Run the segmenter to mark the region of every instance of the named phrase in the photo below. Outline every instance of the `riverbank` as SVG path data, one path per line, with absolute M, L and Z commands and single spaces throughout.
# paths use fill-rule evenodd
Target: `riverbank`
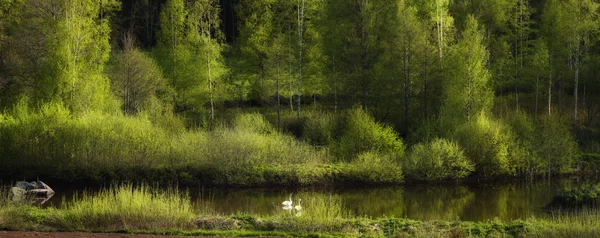
M 106 233 L 119 233 L 120 237 L 126 234 L 185 236 L 266 237 L 408 237 L 578 237 L 583 238 L 600 236 L 600 230 L 597 229 L 598 217 L 593 219 L 580 217 L 572 218 L 558 218 L 551 220 L 532 219 L 507 222 L 494 221 L 480 222 L 423 221 L 395 218 L 383 218 L 379 219 L 357 218 L 340 219 L 330 224 L 307 224 L 302 219 L 290 218 L 260 217 L 245 215 L 229 217 L 210 217 L 196 218 L 190 222 L 193 226 L 183 229 L 167 229 L 143 230 L 124 227 L 117 229 L 108 229 L 90 226 L 80 229 L 64 229 L 63 224 L 57 224 L 35 216 L 49 212 L 49 211 L 34 210 L 29 212 L 32 220 L 25 220 L 28 225 L 18 226 L 8 226 L 0 223 L 0 230 L 17 230 L 45 232 L 84 232 L 75 234 Z
M 590 172 L 595 160 L 580 169 L 577 150 L 571 137 L 564 139 L 552 141 L 561 144 L 556 147 L 549 142 L 539 142 L 554 148 L 551 154 L 522 147 L 506 125 L 486 116 L 480 116 L 473 125 L 466 125 L 442 138 L 429 138 L 408 148 L 403 140 L 391 127 L 377 122 L 367 112 L 357 108 L 339 114 L 313 113 L 295 121 L 300 132 L 294 133 L 276 127 L 262 115 L 254 113 L 242 113 L 209 128 L 186 129 L 178 119 L 157 121 L 149 116 L 128 117 L 123 115 L 91 112 L 84 115 L 74 115 L 60 104 L 47 104 L 38 111 L 32 111 L 25 105 L 18 105 L 9 113 L 0 115 L 0 179 L 8 181 L 41 179 L 58 183 L 104 184 L 120 181 L 145 181 L 150 183 L 240 187 L 293 186 L 346 184 L 364 185 L 383 184 L 401 184 L 405 182 L 432 182 L 513 177 L 530 177 Z
M 317 196 L 303 197 L 302 202 L 294 201 L 294 205 L 300 205 L 301 209 L 281 210 L 276 214 L 265 216 L 239 213 L 231 216 L 218 215 L 200 206 L 192 206 L 188 193 L 173 189 L 158 189 L 143 185 L 135 186 L 125 184 L 107 188 L 93 195 L 85 193 L 80 198 L 64 199 L 61 208 L 43 208 L 5 200 L 0 201 L 0 230 L 49 232 L 53 231 L 70 232 L 115 232 L 131 234 L 224 236 L 269 236 L 320 237 L 499 237 L 599 237 L 600 231 L 597 227 L 600 222 L 600 214 L 596 208 L 566 214 L 562 212 L 544 219 L 531 217 L 527 219 L 509 221 L 491 220 L 478 222 L 460 221 L 418 220 L 389 217 L 359 217 L 344 209 L 340 198 L 335 196 Z

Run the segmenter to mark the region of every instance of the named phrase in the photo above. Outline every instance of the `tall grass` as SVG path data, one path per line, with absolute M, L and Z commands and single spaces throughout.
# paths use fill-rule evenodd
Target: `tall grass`
M 353 217 L 349 210 L 343 209 L 342 199 L 336 195 L 329 195 L 313 193 L 301 193 L 295 196 L 294 206 L 301 204 L 302 210 L 297 210 L 293 209 L 288 211 L 284 210 L 274 217 L 269 219 L 273 223 L 268 226 L 274 226 L 278 229 L 292 231 L 307 231 L 311 232 L 320 231 L 330 231 L 339 230 L 344 224 L 345 220 Z M 303 199 L 300 203 L 298 199 Z
M 544 220 L 543 219 L 535 220 L 534 224 L 536 224 L 525 237 L 577 237 L 581 238 L 594 237 L 600 237 L 600 210 L 596 207 L 587 207 L 583 209 L 571 210 L 564 212 L 558 212 L 551 214 L 551 218 Z
M 79 230 L 91 227 L 106 229 L 126 229 L 130 230 L 143 229 L 149 229 L 154 230 L 161 229 L 190 228 L 192 220 L 195 216 L 189 195 L 176 189 L 155 189 L 147 185 L 134 186 L 130 184 L 108 187 L 95 194 L 84 193 L 81 199 L 75 198 L 71 201 L 63 201 L 62 208 L 52 220 L 72 230 Z

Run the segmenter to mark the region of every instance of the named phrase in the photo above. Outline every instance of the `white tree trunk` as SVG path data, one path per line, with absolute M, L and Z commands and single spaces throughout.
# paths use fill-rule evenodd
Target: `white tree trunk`
M 303 32 L 304 10 L 304 6 L 305 0 L 299 0 L 298 1 L 298 38 L 299 36 L 298 43 L 298 78 L 297 83 L 298 81 L 297 96 L 298 110 L 297 117 L 300 118 L 301 110 L 301 92 L 302 70 L 302 62 L 303 40 Z M 301 5 L 300 6 L 300 1 L 301 1 Z

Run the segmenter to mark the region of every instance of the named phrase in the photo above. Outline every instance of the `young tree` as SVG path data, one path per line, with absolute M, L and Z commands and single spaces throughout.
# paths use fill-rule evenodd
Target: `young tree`
M 565 86 L 564 79 L 573 77 L 574 119 L 578 121 L 579 83 L 581 60 L 585 55 L 590 46 L 593 39 L 593 34 L 598 28 L 598 3 L 590 0 L 576 1 L 565 1 L 549 0 L 544 6 L 542 14 L 542 31 L 545 37 L 548 41 L 548 46 L 550 50 L 553 64 L 553 68 L 560 69 L 561 74 L 557 74 L 561 80 L 560 108 L 564 108 L 565 100 L 564 94 Z M 570 76 L 567 72 L 570 72 Z
M 277 4 L 277 0 L 269 0 L 265 1 L 259 0 L 252 0 L 250 1 L 242 1 L 236 7 L 236 11 L 239 17 L 239 34 L 238 41 L 247 77 L 251 85 L 251 97 L 255 99 L 264 100 L 269 96 L 268 89 L 272 88 L 267 83 L 267 52 L 271 43 L 275 14 L 273 10 Z
M 326 2 L 324 19 L 326 23 L 323 32 L 325 52 L 332 60 L 335 55 L 335 66 L 339 80 L 335 80 L 337 89 L 347 98 L 354 100 L 345 104 L 359 103 L 367 108 L 378 104 L 382 99 L 376 89 L 379 86 L 383 87 L 384 83 L 376 75 L 376 65 L 381 62 L 384 52 L 384 45 L 390 45 L 395 40 L 389 32 L 392 26 L 397 24 L 398 10 L 398 1 L 379 1 L 357 0 L 347 1 L 335 0 Z
M 113 92 L 121 99 L 122 109 L 125 114 L 135 115 L 148 106 L 152 98 L 159 98 L 166 95 L 170 90 L 167 85 L 166 80 L 162 77 L 162 73 L 153 59 L 137 49 L 134 38 L 132 34 L 126 34 L 122 40 L 122 50 L 116 53 L 109 71 L 109 76 L 111 80 Z
M 207 103 L 210 108 L 210 118 L 214 120 L 214 110 L 215 104 L 222 94 L 218 92 L 223 89 L 219 85 L 225 70 L 222 54 L 223 48 L 223 35 L 220 29 L 220 23 L 218 3 L 213 0 L 197 0 L 193 1 L 175 0 L 168 0 L 162 9 L 161 14 L 161 28 L 159 34 L 159 44 L 156 51 L 157 60 L 163 68 L 166 76 L 170 81 L 175 91 L 176 111 L 187 112 L 201 111 Z
M 445 103 L 443 107 L 443 117 L 446 122 L 455 123 L 469 122 L 473 116 L 491 109 L 493 94 L 489 85 L 490 73 L 486 66 L 488 58 L 488 53 L 483 43 L 483 32 L 480 28 L 476 19 L 471 14 L 466 20 L 462 36 L 458 41 L 451 49 L 449 58 L 450 66 L 448 70 L 449 77 L 446 81 L 445 88 Z
M 109 57 L 110 51 L 109 39 L 110 35 L 109 14 L 119 8 L 120 3 L 116 1 L 98 0 L 66 0 L 55 2 L 52 9 L 56 10 L 50 17 L 56 20 L 52 26 L 55 33 L 47 36 L 48 62 L 49 73 L 43 81 L 40 92 L 46 100 L 54 100 L 63 102 L 74 112 L 86 112 L 92 110 L 103 109 L 112 104 L 109 89 L 109 81 L 103 73 L 105 64 Z
M 197 50 L 199 59 L 197 61 L 204 62 L 203 66 L 197 66 L 204 69 L 205 74 L 199 75 L 200 81 L 205 81 L 207 86 L 210 100 L 211 120 L 214 120 L 214 105 L 217 96 L 215 86 L 220 84 L 220 80 L 225 71 L 222 54 L 223 48 L 222 41 L 224 37 L 220 29 L 220 10 L 218 6 L 218 1 L 214 0 L 198 0 L 192 3 L 191 9 L 188 15 L 190 30 L 188 34 L 188 40 L 193 48 Z
M 533 53 L 531 57 L 531 70 L 536 72 L 535 91 L 535 110 L 534 117 L 537 122 L 538 110 L 538 102 L 540 87 L 540 74 L 543 77 L 549 74 L 550 70 L 549 65 L 549 60 L 550 56 L 544 38 L 535 41 L 534 49 Z M 551 95 L 551 87 L 548 88 L 548 101 L 549 115 L 550 117 Z M 551 78 L 552 77 L 548 77 L 549 83 L 550 86 L 552 85 Z

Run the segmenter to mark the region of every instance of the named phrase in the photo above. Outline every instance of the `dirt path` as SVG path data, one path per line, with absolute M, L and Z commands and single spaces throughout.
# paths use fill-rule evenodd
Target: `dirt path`
M 110 233 L 98 233 L 76 232 L 35 232 L 13 231 L 0 231 L 0 237 L 5 238 L 41 237 L 60 238 L 73 238 L 77 237 L 90 238 L 88 237 L 97 238 L 159 238 L 182 238 L 184 237 L 189 238 L 189 236 L 172 236 L 160 235 L 138 234 L 132 234 Z

